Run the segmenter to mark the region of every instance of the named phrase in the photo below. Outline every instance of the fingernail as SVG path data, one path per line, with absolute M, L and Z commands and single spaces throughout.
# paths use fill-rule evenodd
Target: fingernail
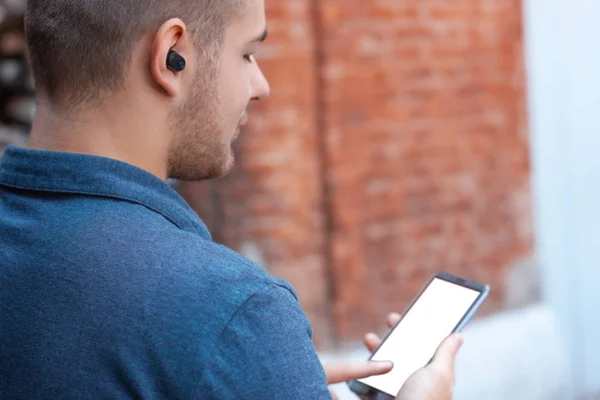
M 464 338 L 460 335 L 457 334 L 456 337 L 457 344 L 461 347 L 464 342 Z
M 393 368 L 393 362 L 391 361 L 372 361 L 371 363 L 381 368 L 382 369 L 389 369 Z

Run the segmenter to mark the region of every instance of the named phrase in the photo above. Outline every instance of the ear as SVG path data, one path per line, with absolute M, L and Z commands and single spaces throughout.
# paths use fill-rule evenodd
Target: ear
M 189 41 L 189 35 L 185 23 L 176 17 L 165 22 L 158 30 L 155 36 L 152 44 L 151 57 L 151 73 L 152 77 L 159 86 L 162 87 L 169 96 L 175 96 L 184 90 L 184 75 L 186 70 L 179 72 L 174 71 L 168 68 L 167 63 L 167 58 L 171 49 L 175 50 L 179 54 L 187 60 L 192 57 L 186 57 L 191 48 Z

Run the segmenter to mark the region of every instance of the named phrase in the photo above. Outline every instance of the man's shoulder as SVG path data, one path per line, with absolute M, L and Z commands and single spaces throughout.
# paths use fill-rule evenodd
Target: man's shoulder
M 252 344 L 245 341 L 236 345 L 231 341 L 223 342 L 223 334 L 259 337 L 268 328 L 277 328 L 282 337 L 282 330 L 292 324 L 281 325 L 281 316 L 299 315 L 299 303 L 290 285 L 271 276 L 267 270 L 238 253 L 199 234 L 178 227 L 158 214 L 136 204 L 125 203 L 115 207 L 106 207 L 102 199 L 81 201 L 76 198 L 46 219 L 38 218 L 25 233 L 12 229 L 14 237 L 35 237 L 34 245 L 12 246 L 9 262 L 14 263 L 4 298 L 12 301 L 6 304 L 25 318 L 10 321 L 9 328 L 16 334 L 31 337 L 50 328 L 57 334 L 50 335 L 39 358 L 31 360 L 33 365 L 60 370 L 79 360 L 78 355 L 85 354 L 89 365 L 112 365 L 98 372 L 98 382 L 116 372 L 138 377 L 141 370 L 143 384 L 173 393 L 175 397 L 188 398 L 217 349 L 232 346 L 243 354 Z M 17 242 L 9 238 L 0 242 L 6 245 Z M 303 320 L 298 323 L 306 337 Z M 230 369 L 246 367 L 233 363 Z M 28 342 L 20 342 L 24 350 Z
M 164 259 L 170 270 L 164 272 L 171 276 L 179 277 L 182 283 L 195 282 L 196 286 L 210 289 L 214 297 L 227 297 L 227 302 L 240 302 L 257 293 L 270 287 L 278 287 L 290 292 L 297 299 L 296 293 L 289 283 L 273 276 L 262 266 L 226 246 L 187 232 L 177 232 L 167 241 L 156 244 L 160 259 Z
M 160 281 L 165 291 L 173 291 L 175 296 L 190 293 L 198 294 L 197 299 L 204 300 L 207 292 L 214 298 L 226 298 L 227 302 L 235 303 L 242 302 L 248 297 L 268 286 L 275 285 L 289 291 L 296 297 L 296 293 L 288 282 L 274 277 L 262 266 L 224 245 L 217 243 L 194 232 L 190 232 L 179 228 L 164 219 L 159 215 L 144 212 L 143 215 L 115 215 L 108 220 L 93 224 L 89 229 L 97 232 L 99 228 L 103 232 L 97 235 L 87 247 L 100 256 L 102 252 L 106 270 L 129 268 L 132 274 L 131 278 L 138 286 L 145 281 L 151 286 Z
M 111 216 L 98 219 L 88 229 L 95 232 L 101 231 L 87 247 L 104 259 L 106 270 L 128 268 L 132 274 L 123 281 L 133 283 L 141 289 L 157 291 L 155 299 L 165 299 L 168 305 L 174 298 L 187 297 L 191 303 L 201 302 L 204 308 L 213 305 L 223 312 L 228 309 L 232 312 L 251 296 L 269 286 L 276 286 L 288 291 L 297 299 L 296 292 L 288 282 L 274 277 L 262 266 L 224 245 L 215 242 L 196 233 L 179 228 L 155 213 L 135 207 L 126 207 Z

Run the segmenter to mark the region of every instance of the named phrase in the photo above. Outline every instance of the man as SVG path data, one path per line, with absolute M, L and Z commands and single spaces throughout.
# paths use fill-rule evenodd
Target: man
M 321 366 L 311 342 L 311 329 L 292 287 L 230 250 L 212 242 L 203 222 L 165 182 L 167 178 L 198 180 L 223 176 L 233 165 L 231 144 L 245 120 L 249 103 L 267 98 L 270 89 L 253 56 L 266 34 L 264 0 L 28 0 L 25 22 L 30 56 L 37 87 L 38 107 L 28 149 L 10 147 L 0 165 L 0 399 L 267 399 L 330 399 L 327 384 L 390 371 L 391 364 L 370 364 Z M 445 400 L 451 398 L 454 358 L 462 339 L 453 335 L 442 344 L 432 363 L 409 379 L 397 397 L 404 400 Z M 370 349 L 380 340 L 372 335 L 365 340 Z

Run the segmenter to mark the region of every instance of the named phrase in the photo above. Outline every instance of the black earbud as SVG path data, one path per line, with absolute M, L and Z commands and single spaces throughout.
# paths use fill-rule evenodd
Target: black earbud
M 186 66 L 186 62 L 184 58 L 176 52 L 173 50 L 169 50 L 169 51 L 167 59 L 167 67 L 177 72 L 178 72 L 182 71 L 185 67 Z

